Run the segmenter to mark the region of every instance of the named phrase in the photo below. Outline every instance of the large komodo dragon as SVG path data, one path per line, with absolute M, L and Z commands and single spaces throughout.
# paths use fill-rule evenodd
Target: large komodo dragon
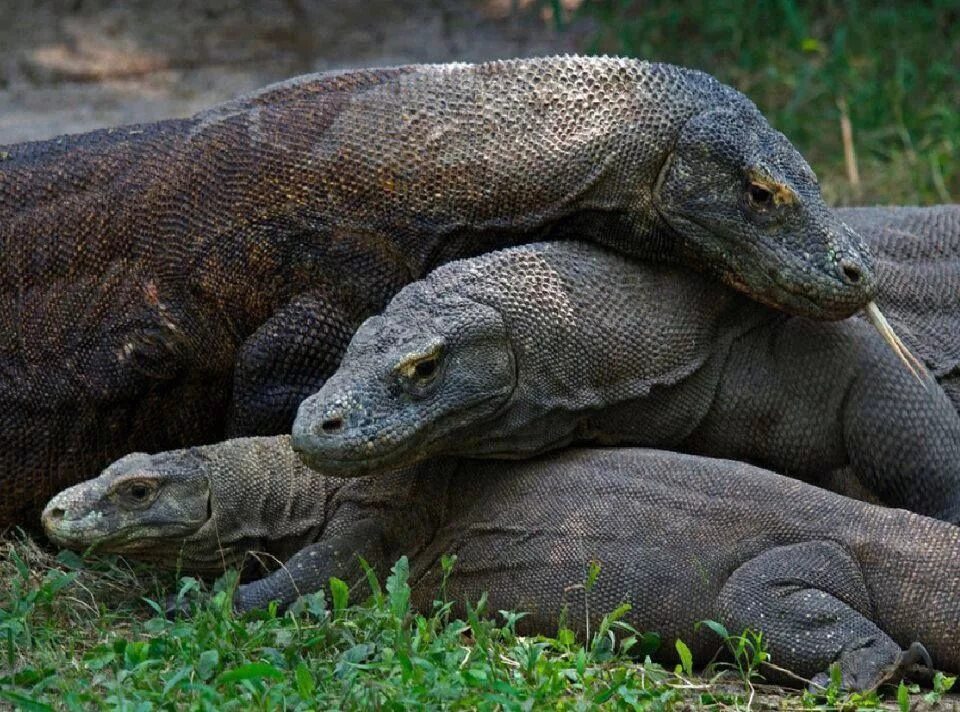
M 525 457 L 576 442 L 593 441 L 658 447 L 751 462 L 784 474 L 816 481 L 838 469 L 849 468 L 864 488 L 885 503 L 960 524 L 960 416 L 935 380 L 917 381 L 871 327 L 860 320 L 825 322 L 788 316 L 746 299 L 722 285 L 683 268 L 636 262 L 587 242 L 564 241 L 519 246 L 448 264 L 403 289 L 380 316 L 369 318 L 355 334 L 339 368 L 318 393 L 302 403 L 293 431 L 293 443 L 310 464 L 331 475 L 365 474 L 438 456 Z
M 624 601 L 632 606 L 627 619 L 641 630 L 659 631 L 665 643 L 660 654 L 670 656 L 676 636 L 689 643 L 698 661 L 708 659 L 720 644 L 707 629 L 694 630 L 696 621 L 717 619 L 731 630 L 760 629 L 774 661 L 810 678 L 839 660 L 847 688 L 871 688 L 891 666 L 916 658 L 924 645 L 938 668 L 960 673 L 960 528 L 910 513 L 866 504 L 741 463 L 662 452 L 627 449 L 565 451 L 543 459 L 517 462 L 465 461 L 424 464 L 417 470 L 359 479 L 325 478 L 300 464 L 284 438 L 239 440 L 153 456 L 131 455 L 110 466 L 100 477 L 64 491 L 49 503 L 43 519 L 53 540 L 81 550 L 91 545 L 191 571 L 210 572 L 241 563 L 247 550 L 260 549 L 286 561 L 286 567 L 236 590 L 235 605 L 240 611 L 322 588 L 333 575 L 353 582 L 359 578 L 356 554 L 362 555 L 380 574 L 400 555 L 410 555 L 414 604 L 428 611 L 439 590 L 441 555 L 454 553 L 459 558 L 446 590 L 460 605 L 489 591 L 489 608 L 530 612 L 518 622 L 521 632 L 553 634 L 565 604 L 570 606 L 569 622 L 584 631 L 579 585 L 589 561 L 600 561 L 602 570 L 589 610 L 602 615 Z
M 299 78 L 191 117 L 6 147 L 0 155 L 0 525 L 27 521 L 49 495 L 131 450 L 156 450 L 220 439 L 225 435 L 288 431 L 298 404 L 331 374 L 354 327 L 403 286 L 442 262 L 521 242 L 579 234 L 648 260 L 674 260 L 715 275 L 758 300 L 818 318 L 843 318 L 867 304 L 877 283 L 860 238 L 824 205 L 814 173 L 782 134 L 774 131 L 746 97 L 700 72 L 634 60 L 568 57 L 464 65 L 413 66 Z

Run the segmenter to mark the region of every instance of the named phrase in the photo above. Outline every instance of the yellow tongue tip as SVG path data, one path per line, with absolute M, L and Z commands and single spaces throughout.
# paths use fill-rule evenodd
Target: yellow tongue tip
M 864 311 L 868 319 L 899 358 L 916 378 L 926 387 L 926 383 L 929 376 L 925 367 L 909 350 L 897 335 L 875 302 L 871 301 L 866 306 Z

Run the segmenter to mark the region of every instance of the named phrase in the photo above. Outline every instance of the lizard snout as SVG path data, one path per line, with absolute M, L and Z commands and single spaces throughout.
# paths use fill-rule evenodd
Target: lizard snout
M 301 404 L 300 411 L 294 425 L 293 434 L 296 439 L 297 435 L 314 437 L 322 439 L 329 439 L 348 432 L 357 419 L 355 409 L 350 408 L 347 404 L 339 401 L 324 403 L 315 397 L 306 400 Z
M 292 429 L 292 447 L 303 456 L 309 454 L 311 460 L 322 460 L 328 458 L 339 459 L 352 451 L 353 439 L 351 435 L 355 435 L 359 424 L 364 420 L 357 409 L 341 398 L 326 399 L 317 394 L 302 402 Z
M 43 512 L 41 516 L 42 523 L 45 529 L 49 529 L 54 526 L 62 520 L 65 514 L 65 510 L 60 507 L 52 507 L 48 506 Z
M 344 424 L 343 418 L 338 415 L 332 415 L 322 420 L 317 434 L 327 435 L 331 435 L 342 431 Z
M 66 490 L 53 497 L 47 504 L 41 514 L 41 523 L 48 537 L 55 543 L 62 546 L 68 546 L 78 542 L 82 543 L 83 537 L 86 532 L 85 526 L 89 522 L 82 521 L 77 516 L 75 496 L 77 488 L 73 487 Z
M 322 391 L 301 403 L 291 434 L 291 445 L 304 463 L 318 471 L 337 476 L 350 476 L 367 473 L 395 457 L 398 444 L 404 443 L 408 435 L 402 424 L 386 415 L 376 415 L 362 405 L 364 398 L 355 394 L 346 396 L 341 392 L 328 398 Z
M 841 279 L 847 284 L 852 286 L 859 284 L 863 277 L 863 271 L 857 263 L 849 260 L 841 260 L 838 265 L 838 269 L 841 275 Z

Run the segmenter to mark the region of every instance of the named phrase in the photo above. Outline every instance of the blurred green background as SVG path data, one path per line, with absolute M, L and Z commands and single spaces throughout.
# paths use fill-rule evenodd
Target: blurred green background
M 584 16 L 593 19 L 596 28 L 584 49 L 591 52 L 624 54 L 702 68 L 747 93 L 767 116 L 803 152 L 819 175 L 827 199 L 835 203 L 932 203 L 960 201 L 960 2 L 944 0 L 905 3 L 849 0 L 738 2 L 733 0 L 591 0 L 582 4 L 549 2 L 549 12 L 561 27 Z M 849 119 L 850 137 L 845 147 L 841 122 Z

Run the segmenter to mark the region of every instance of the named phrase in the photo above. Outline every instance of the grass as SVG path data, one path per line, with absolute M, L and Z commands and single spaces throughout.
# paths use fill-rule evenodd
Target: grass
M 827 200 L 837 204 L 928 204 L 960 201 L 960 7 L 955 0 L 891 3 L 880 0 L 776 0 L 754 3 L 725 0 L 586 0 L 577 12 L 592 18 L 598 30 L 585 48 L 590 51 L 622 54 L 698 67 L 745 92 L 808 159 L 820 177 Z M 562 4 L 557 0 L 548 4 L 562 12 Z M 844 141 L 843 124 L 849 127 L 848 141 Z
M 272 709 L 586 709 L 594 707 L 672 709 L 709 706 L 720 709 L 748 708 L 843 709 L 876 708 L 884 704 L 876 694 L 842 696 L 835 685 L 820 696 L 765 687 L 756 674 L 766 655 L 759 635 L 731 636 L 711 622 L 725 637 L 734 663 L 710 667 L 702 678 L 693 676 L 694 662 L 678 643 L 682 663 L 672 670 L 642 659 L 660 643 L 655 635 L 638 633 L 622 622 L 623 608 L 608 615 L 589 641 L 578 641 L 570 630 L 560 627 L 554 637 L 519 637 L 514 630 L 522 613 L 488 612 L 481 600 L 463 620 L 455 618 L 441 592 L 429 616 L 410 611 L 406 560 L 399 561 L 383 586 L 370 574 L 364 586 L 371 592 L 363 605 L 347 605 L 347 584 L 332 579 L 328 592 L 306 596 L 283 615 L 272 610 L 235 617 L 228 602 L 237 573 L 228 574 L 209 587 L 198 581 L 134 567 L 112 556 L 85 560 L 66 552 L 55 557 L 25 537 L 0 543 L 0 577 L 11 584 L 0 596 L 0 702 L 31 710 L 104 708 L 130 710 L 179 709 L 223 710 Z M 935 690 L 923 694 L 902 686 L 897 706 L 904 709 L 938 701 L 952 681 L 941 677 Z M 190 617 L 169 622 L 161 613 L 165 590 L 177 591 L 193 611 Z

